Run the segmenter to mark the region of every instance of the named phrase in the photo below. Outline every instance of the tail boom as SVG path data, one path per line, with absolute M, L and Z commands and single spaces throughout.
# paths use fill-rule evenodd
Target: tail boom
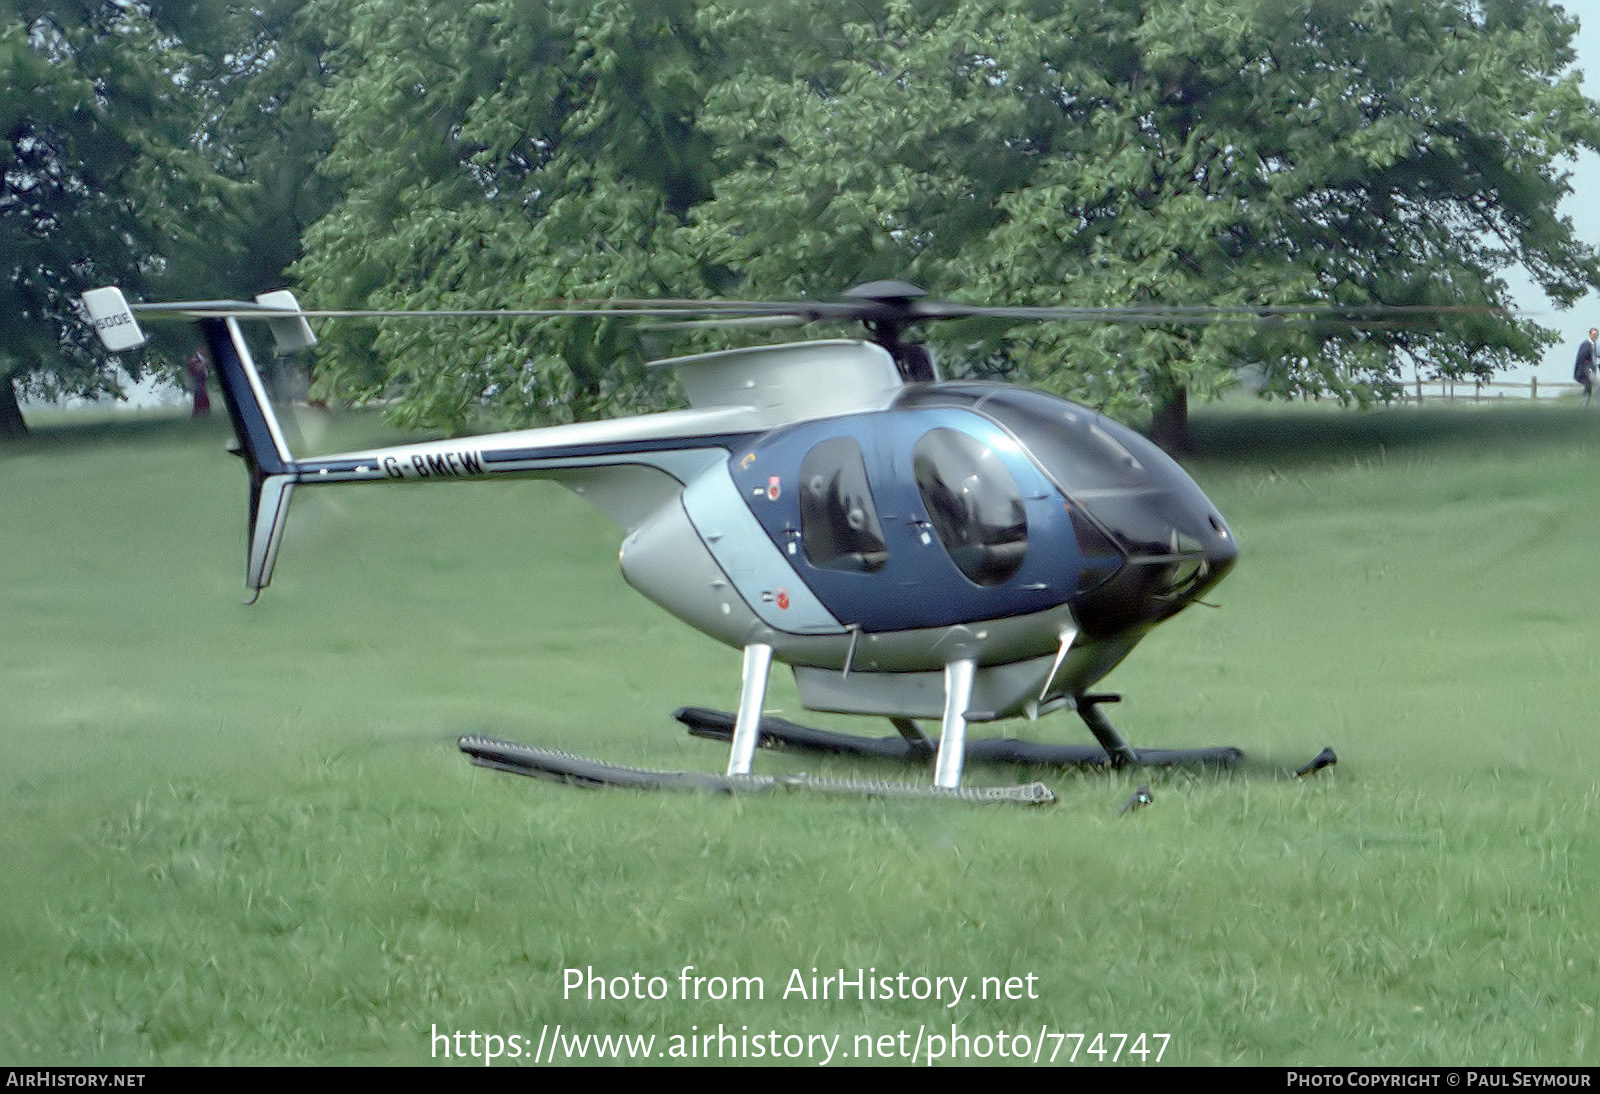
M 239 446 L 249 472 L 250 508 L 246 582 L 252 603 L 270 582 L 296 485 L 532 477 L 556 480 L 585 498 L 629 532 L 659 506 L 676 498 L 681 489 L 757 431 L 759 423 L 752 408 L 722 406 L 412 444 L 325 456 L 293 457 L 235 317 L 203 317 L 198 320 L 209 346 Z
M 260 295 L 255 302 L 209 301 L 130 305 L 114 286 L 85 293 L 84 310 L 110 352 L 135 349 L 145 341 L 135 314 L 157 321 L 196 321 L 207 344 L 248 474 L 249 506 L 246 583 L 252 604 L 271 580 L 295 488 L 299 485 L 528 477 L 556 480 L 593 504 L 629 533 L 665 505 L 674 502 L 687 484 L 774 425 L 819 412 L 814 402 L 796 403 L 794 394 L 781 384 L 770 392 L 755 382 L 734 384 L 722 374 L 752 355 L 708 355 L 671 362 L 698 376 L 694 408 L 323 456 L 293 456 L 240 327 L 241 318 L 266 322 L 281 353 L 313 346 L 315 338 L 293 295 L 287 291 Z M 860 355 L 860 347 L 843 343 L 829 351 L 835 356 Z M 777 347 L 777 356 L 787 361 L 799 347 Z

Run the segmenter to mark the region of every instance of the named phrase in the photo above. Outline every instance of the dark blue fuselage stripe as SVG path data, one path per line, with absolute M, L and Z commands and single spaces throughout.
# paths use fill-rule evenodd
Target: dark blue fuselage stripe
M 699 449 L 718 448 L 728 451 L 760 434 L 742 433 L 647 440 L 569 445 L 550 448 L 530 448 L 501 451 L 483 451 L 482 460 L 492 473 L 496 465 L 534 461 L 554 461 L 615 456 L 644 455 L 657 452 L 688 451 Z M 314 484 L 316 472 L 354 472 L 361 467 L 373 468 L 376 451 L 363 458 L 321 459 L 298 460 L 296 466 L 307 475 L 302 481 Z M 465 443 L 487 437 L 452 438 Z M 634 461 L 618 460 L 620 464 Z
M 252 470 L 268 474 L 284 473 L 290 469 L 281 459 L 263 411 L 257 403 L 246 371 L 225 319 L 204 319 L 199 323 L 212 355 L 230 418 Z

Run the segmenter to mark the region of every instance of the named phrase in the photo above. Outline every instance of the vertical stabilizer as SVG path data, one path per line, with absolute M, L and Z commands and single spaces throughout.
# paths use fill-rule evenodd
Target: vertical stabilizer
M 299 470 L 294 461 L 236 319 L 211 317 L 200 320 L 239 445 L 239 454 L 246 462 L 249 478 L 249 537 L 246 580 L 251 604 L 270 581 Z

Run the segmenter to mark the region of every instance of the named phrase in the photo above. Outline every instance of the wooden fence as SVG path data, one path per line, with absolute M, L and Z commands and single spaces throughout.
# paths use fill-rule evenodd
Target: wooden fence
M 1553 399 L 1583 391 L 1581 385 L 1573 381 L 1542 381 L 1537 377 L 1521 380 L 1472 381 L 1445 379 L 1424 379 L 1419 377 L 1405 383 L 1400 401 L 1409 404 L 1423 405 L 1430 401 L 1462 401 L 1479 402 L 1511 398 L 1527 400 Z

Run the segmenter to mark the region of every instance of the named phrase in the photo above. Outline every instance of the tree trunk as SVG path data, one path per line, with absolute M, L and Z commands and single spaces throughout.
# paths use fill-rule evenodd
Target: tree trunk
M 1193 451 L 1194 443 L 1189 422 L 1187 389 L 1183 386 L 1159 393 L 1150 426 L 1150 438 L 1170 455 L 1181 455 Z
M 28 429 L 21 412 L 12 378 L 8 376 L 0 380 L 0 440 L 16 439 L 27 435 Z

